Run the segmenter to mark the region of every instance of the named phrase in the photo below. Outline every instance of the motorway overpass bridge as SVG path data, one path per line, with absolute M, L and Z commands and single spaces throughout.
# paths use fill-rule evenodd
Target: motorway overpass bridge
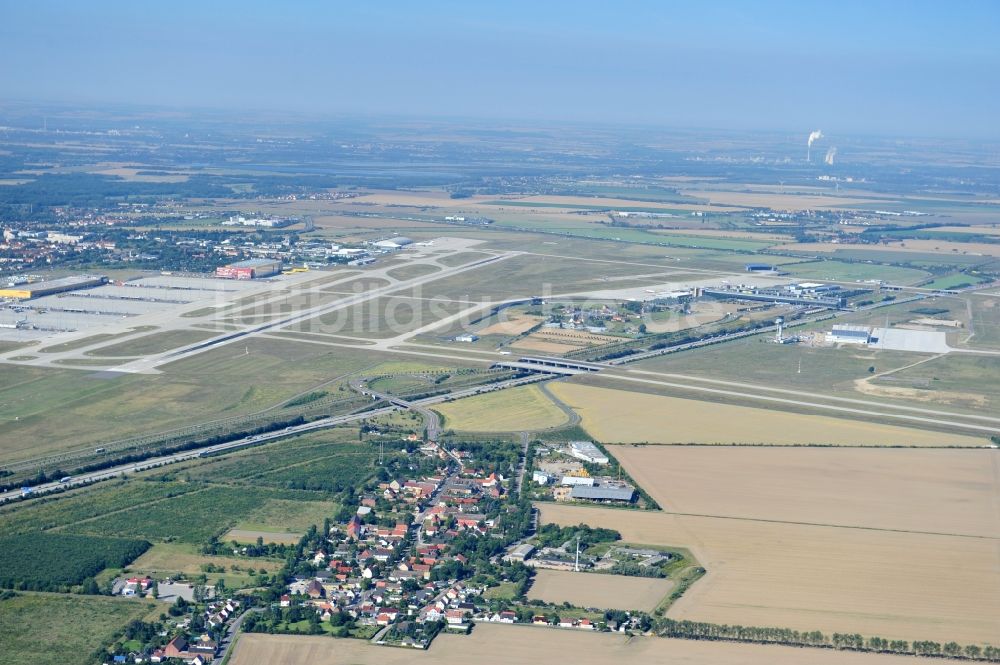
M 514 361 L 503 361 L 495 363 L 492 367 L 552 374 L 568 375 L 567 376 L 597 372 L 607 368 L 606 365 L 555 357 L 532 357 L 526 356 Z

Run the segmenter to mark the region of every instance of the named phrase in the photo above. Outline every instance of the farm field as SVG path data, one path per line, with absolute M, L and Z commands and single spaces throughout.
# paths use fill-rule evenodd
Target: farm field
M 615 528 L 626 541 L 688 547 L 709 572 L 667 610 L 670 618 L 756 626 L 770 626 L 829 632 L 853 632 L 893 639 L 996 643 L 1000 628 L 1000 573 L 996 565 L 997 539 L 822 526 L 715 517 L 679 515 L 552 504 L 540 505 L 542 522 Z
M 579 573 L 570 571 L 538 569 L 527 595 L 528 599 L 538 599 L 557 605 L 567 602 L 578 607 L 605 609 L 636 610 L 650 612 L 663 600 L 673 587 L 673 582 L 666 579 L 646 578 L 594 573 Z
M 611 446 L 612 453 L 632 477 L 668 512 L 738 518 L 1000 538 L 993 502 L 1000 494 L 1000 478 L 995 478 L 991 463 L 996 454 L 993 450 L 919 449 L 775 448 L 723 447 Z
M 463 665 L 469 662 L 469 653 L 476 653 L 475 661 L 482 665 L 509 665 L 513 663 L 552 662 L 571 654 L 575 665 L 604 665 L 617 662 L 638 665 L 661 665 L 668 662 L 689 665 L 915 665 L 924 659 L 908 657 L 774 646 L 653 638 L 629 638 L 621 635 L 539 627 L 484 624 L 476 627 L 470 636 L 441 634 L 428 651 L 382 648 L 359 640 L 339 640 L 332 649 L 329 637 L 321 637 L 249 634 L 241 635 L 230 665 L 398 665 Z
M 322 525 L 324 518 L 332 517 L 337 507 L 335 503 L 327 501 L 297 501 L 281 499 L 269 499 L 257 509 L 238 522 L 235 528 L 239 530 L 276 533 L 287 532 L 296 532 L 300 535 L 313 525 Z
M 158 609 L 156 602 L 133 599 L 87 596 L 24 593 L 12 599 L 0 600 L 0 651 L 4 665 L 62 665 L 81 662 L 113 637 L 115 633 L 131 620 L 145 618 Z
M 480 335 L 521 335 L 540 323 L 544 322 L 544 317 L 522 314 L 512 314 L 499 321 L 495 322 L 484 328 L 476 332 Z
M 511 344 L 511 348 L 533 351 L 549 354 L 562 354 L 591 346 L 599 346 L 620 341 L 624 338 L 595 334 L 580 330 L 549 328 L 543 328 Z
M 275 519 L 285 514 L 293 526 L 302 526 L 316 518 L 321 522 L 331 504 L 325 493 L 263 487 L 213 485 L 197 482 L 166 482 L 131 480 L 76 493 L 57 499 L 7 507 L 1 512 L 0 535 L 31 533 L 37 531 L 146 539 L 154 543 L 176 542 L 200 545 L 216 535 L 222 535 L 240 523 L 253 526 L 256 520 Z M 361 469 L 359 477 L 367 476 L 369 469 Z M 351 478 L 346 476 L 337 483 L 351 482 Z M 300 504 L 300 516 L 296 516 L 295 504 Z M 281 527 L 276 524 L 273 530 L 280 533 Z
M 882 197 L 854 196 L 850 195 L 834 196 L 815 190 L 805 193 L 782 193 L 775 191 L 767 191 L 762 188 L 758 191 L 690 190 L 680 190 L 678 193 L 684 196 L 700 199 L 715 205 L 746 207 L 765 207 L 786 210 L 800 210 L 822 208 L 835 208 L 862 205 L 884 205 L 887 200 Z
M 550 386 L 554 394 L 582 417 L 582 426 L 598 440 L 607 443 L 678 443 L 796 445 L 819 444 L 859 446 L 985 446 L 986 438 L 941 433 L 896 426 L 701 401 L 563 382 Z
M 941 254 L 942 263 L 949 264 L 951 255 L 977 258 L 981 261 L 985 257 L 993 257 L 1000 256 L 1000 244 L 989 242 L 975 242 L 971 235 L 968 241 L 940 238 L 910 238 L 877 245 L 850 245 L 850 250 L 845 250 L 844 244 L 834 243 L 790 243 L 774 248 L 780 251 L 815 254 L 820 253 L 838 253 L 843 251 L 851 251 L 875 259 L 876 253 L 894 255 L 895 261 L 906 262 L 911 254 L 927 253 L 932 255 Z
M 244 544 L 255 543 L 259 537 L 266 543 L 287 544 L 296 544 L 300 539 L 302 534 L 298 533 L 267 531 L 256 531 L 241 529 L 232 529 L 225 534 L 219 539 L 226 542 L 231 541 Z
M 445 418 L 444 428 L 469 431 L 518 431 L 544 429 L 559 426 L 567 422 L 567 416 L 537 386 L 531 385 L 493 392 L 437 405 L 433 408 Z
M 491 205 L 500 205 L 513 204 L 517 205 L 564 206 L 569 209 L 575 209 L 581 207 L 607 209 L 611 208 L 625 210 L 638 207 L 654 209 L 679 210 L 691 211 L 698 210 L 722 212 L 723 211 L 737 211 L 743 209 L 739 207 L 722 207 L 669 201 L 665 202 L 644 198 L 640 195 L 635 198 L 620 198 L 592 196 L 534 195 L 512 199 L 504 199 L 500 201 L 487 202 Z

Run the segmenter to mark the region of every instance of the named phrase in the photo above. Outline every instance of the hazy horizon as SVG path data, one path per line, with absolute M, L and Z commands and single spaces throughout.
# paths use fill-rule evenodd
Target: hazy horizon
M 0 70 L 1 99 L 55 104 L 110 105 L 256 113 L 293 113 L 311 117 L 366 116 L 443 120 L 600 124 L 748 131 L 807 132 L 820 127 L 826 134 L 1000 139 L 995 119 L 1000 111 L 1000 48 L 1000 4 L 975 1 L 947 8 L 928 3 L 844 3 L 821 9 L 785 2 L 751 3 L 729 2 L 700 7 L 663 6 L 653 2 L 632 2 L 612 8 L 595 2 L 536 6 L 519 1 L 492 8 L 445 1 L 413 6 L 397 3 L 335 7 L 309 1 L 274 7 L 261 2 L 171 3 L 167 7 L 114 1 L 81 5 L 53 1 L 29 4 L 6 3 L 0 11 L 0 56 L 17 66 Z

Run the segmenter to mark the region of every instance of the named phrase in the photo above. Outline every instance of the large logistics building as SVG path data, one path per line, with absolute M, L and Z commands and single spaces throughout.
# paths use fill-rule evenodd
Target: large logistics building
M 103 285 L 108 282 L 107 277 L 99 275 L 78 275 L 39 282 L 13 285 L 0 288 L 0 298 L 11 298 L 23 300 Z
M 280 273 L 282 264 L 280 260 L 266 259 L 251 259 L 216 268 L 216 276 L 222 278 L 244 280 L 267 277 Z
M 859 325 L 843 324 L 841 325 L 834 325 L 831 332 L 826 335 L 830 343 L 847 343 L 868 344 L 871 339 L 871 328 Z

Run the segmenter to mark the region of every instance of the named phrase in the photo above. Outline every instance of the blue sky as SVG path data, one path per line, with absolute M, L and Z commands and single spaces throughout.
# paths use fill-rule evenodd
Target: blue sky
M 766 2 L 495 2 L 368 2 L 102 1 L 74 2 L 0 0 L 0 96 L 8 99 L 298 111 L 314 115 L 365 114 L 644 124 L 678 127 L 798 130 L 821 127 L 827 132 L 1000 138 L 1000 2 Z

